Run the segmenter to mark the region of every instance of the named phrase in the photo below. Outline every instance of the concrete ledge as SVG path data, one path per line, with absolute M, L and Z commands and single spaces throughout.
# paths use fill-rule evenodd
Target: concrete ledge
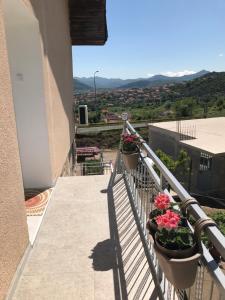
M 11 300 L 17 286 L 19 280 L 21 276 L 25 266 L 27 260 L 29 256 L 30 252 L 32 248 L 31 243 L 29 242 L 27 247 L 25 251 L 23 256 L 22 257 L 14 275 L 9 287 L 8 292 L 6 296 L 5 300 Z

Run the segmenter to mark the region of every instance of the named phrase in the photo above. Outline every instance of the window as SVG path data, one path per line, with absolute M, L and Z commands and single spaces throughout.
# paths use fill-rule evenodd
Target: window
M 211 170 L 212 166 L 212 156 L 208 154 L 204 153 L 201 152 L 200 157 L 200 163 L 199 170 L 202 171 L 207 171 Z

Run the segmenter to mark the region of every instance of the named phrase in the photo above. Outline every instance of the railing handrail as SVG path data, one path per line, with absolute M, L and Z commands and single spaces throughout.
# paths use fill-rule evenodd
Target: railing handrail
M 100 161 L 98 162 L 90 160 L 91 161 L 87 161 L 79 163 L 76 164 L 76 171 L 79 167 L 82 171 L 81 172 L 82 175 L 106 175 L 105 171 L 108 171 L 107 174 L 110 172 L 111 174 L 114 171 L 112 161 Z M 100 170 L 98 171 L 95 171 L 95 170 L 96 168 Z M 90 171 L 86 172 L 86 170 L 87 169 Z M 83 170 L 84 168 L 85 170 L 85 171 Z M 100 172 L 101 169 L 102 172 Z
M 188 199 L 193 198 L 184 188 L 171 172 L 167 168 L 157 156 L 154 152 L 149 146 L 136 131 L 130 123 L 129 121 L 125 121 L 125 130 L 128 129 L 131 133 L 135 133 L 141 140 L 141 147 L 146 151 L 148 155 L 156 165 L 160 172 L 169 184 L 179 197 L 182 202 Z M 225 260 L 225 238 L 219 229 L 215 226 L 206 227 L 206 231 L 210 240 L 221 255 Z M 207 216 L 200 206 L 199 204 L 192 204 L 189 206 L 190 214 L 197 220 L 200 218 L 207 218 Z M 145 165 L 149 168 L 148 164 Z M 162 182 L 159 183 L 162 184 Z
M 106 166 L 110 167 L 112 162 L 110 161 L 106 162 L 108 161 L 103 161 L 105 162 L 95 162 L 90 164 L 89 166 L 91 167 L 92 166 L 97 166 L 95 165 L 100 166 Z M 85 162 L 77 163 L 77 165 L 85 165 L 90 163 L 87 161 Z

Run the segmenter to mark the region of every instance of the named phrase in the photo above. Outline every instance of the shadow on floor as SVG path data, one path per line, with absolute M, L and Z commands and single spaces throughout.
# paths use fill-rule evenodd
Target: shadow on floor
M 88 257 L 94 260 L 92 265 L 94 270 L 97 271 L 107 271 L 116 267 L 116 262 L 115 258 L 114 251 L 115 248 L 112 240 L 110 239 L 108 239 L 98 243 L 92 250 L 92 255 Z
M 111 179 L 107 190 L 108 200 L 108 208 L 110 232 L 110 239 L 98 243 L 92 250 L 92 254 L 90 257 L 93 261 L 93 269 L 97 271 L 107 271 L 113 269 L 114 288 L 116 300 L 123 300 L 130 299 L 135 300 L 156 299 L 158 296 L 145 253 L 138 226 L 132 209 L 131 201 L 128 196 L 127 189 L 122 175 L 118 174 L 112 184 L 112 180 Z

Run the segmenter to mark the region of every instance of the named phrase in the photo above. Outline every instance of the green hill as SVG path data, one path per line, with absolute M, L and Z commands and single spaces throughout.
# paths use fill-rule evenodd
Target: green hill
M 162 104 L 160 108 L 161 112 L 165 114 L 166 111 L 170 111 L 171 118 L 177 118 L 184 117 L 191 118 L 214 117 L 225 116 L 225 72 L 212 72 L 201 77 L 185 83 L 175 85 L 170 87 L 170 91 L 162 96 L 161 102 Z
M 92 90 L 92 87 L 89 86 L 85 84 L 74 78 L 73 79 L 73 88 L 74 92 L 85 91 Z
M 171 88 L 172 91 L 178 93 L 179 97 L 181 95 L 185 97 L 198 97 L 202 98 L 203 97 L 207 102 L 207 97 L 210 102 L 210 97 L 221 96 L 219 95 L 224 96 L 225 92 L 225 72 L 212 72 L 207 74 L 202 77 L 196 79 L 185 83 L 186 84 L 178 84 Z
M 122 88 L 126 89 L 137 88 L 147 88 L 156 87 L 162 86 L 168 84 L 174 84 L 189 81 L 202 76 L 209 73 L 208 71 L 204 70 L 203 70 L 196 73 L 190 75 L 186 75 L 179 77 L 170 77 L 162 75 L 156 75 L 150 78 L 146 79 L 137 80 L 130 83 L 124 85 L 119 88 Z

